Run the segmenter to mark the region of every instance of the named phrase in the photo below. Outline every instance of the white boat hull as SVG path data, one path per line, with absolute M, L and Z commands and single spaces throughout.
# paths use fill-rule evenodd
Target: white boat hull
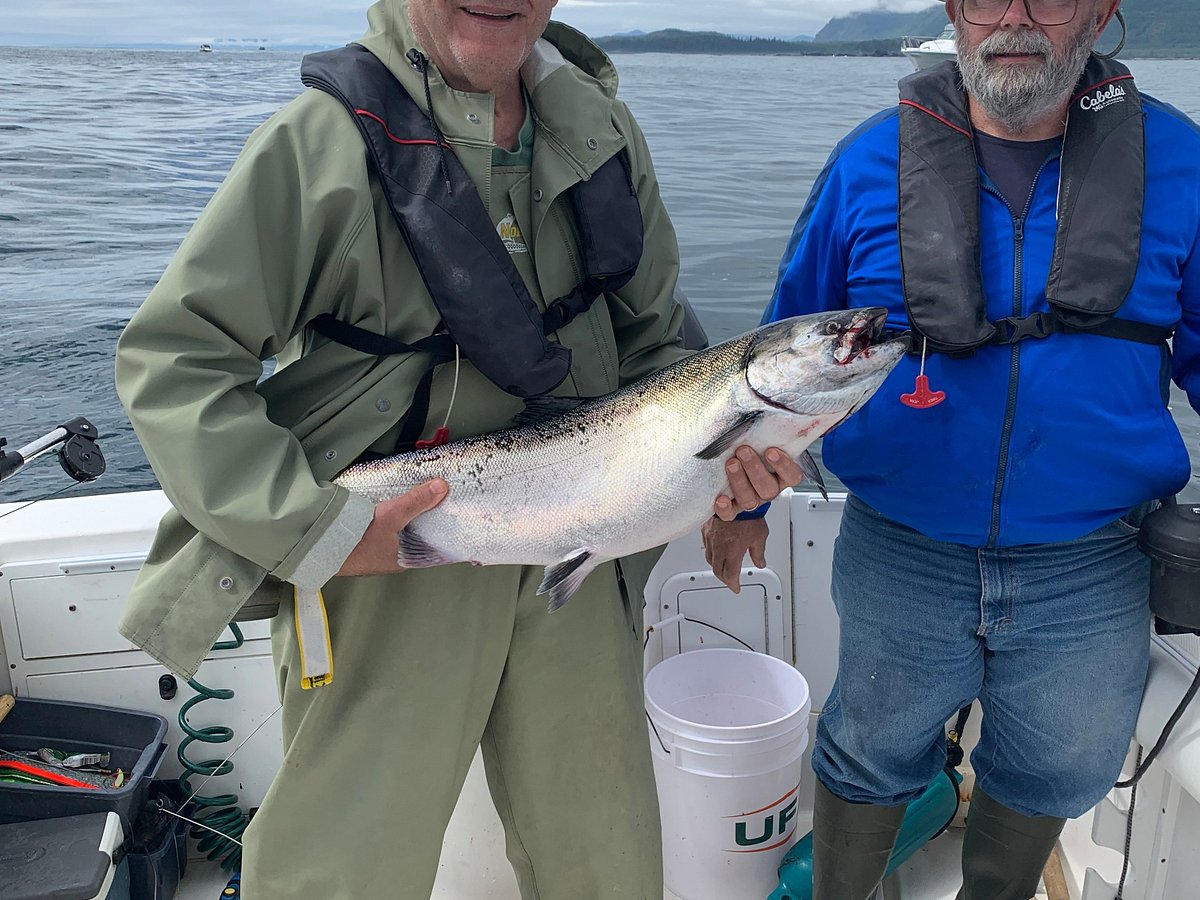
M 901 39 L 901 53 L 911 61 L 916 69 L 921 70 L 947 61 L 957 59 L 957 49 L 954 26 L 949 24 L 938 38 L 905 37 Z
M 942 51 L 915 49 L 910 50 L 906 49 L 901 51 L 905 57 L 909 59 L 917 70 L 923 69 L 937 65 L 943 62 L 957 60 L 957 53 L 952 50 L 948 51 Z
M 155 711 L 169 719 L 171 744 L 178 741 L 176 707 L 192 695 L 185 684 L 171 702 L 158 698 L 157 681 L 166 671 L 114 633 L 130 577 L 143 558 L 166 501 L 159 492 L 146 492 L 46 501 L 0 519 L 0 690 L 23 696 L 96 702 Z M 797 665 L 809 682 L 815 714 L 831 688 L 837 662 L 837 623 L 828 588 L 833 543 L 844 498 L 795 493 L 772 505 L 767 556 L 772 569 L 744 569 L 742 596 L 733 599 L 706 569 L 698 536 L 691 534 L 671 543 L 647 586 L 646 624 L 675 620 L 648 633 L 646 665 L 699 646 L 737 646 L 719 634 L 679 617 L 717 625 L 758 649 Z M 1135 822 L 1126 900 L 1175 900 L 1193 893 L 1200 869 L 1200 708 L 1197 704 L 1182 717 L 1167 747 L 1144 780 Z M 504 854 L 503 835 L 477 759 L 446 834 L 433 900 L 517 900 L 519 893 Z M 252 624 L 243 648 L 216 652 L 200 669 L 199 679 L 238 692 L 233 703 L 207 702 L 194 711 L 194 725 L 230 723 L 238 743 L 275 710 L 269 640 L 263 623 Z M 1091 814 L 1069 823 L 1059 847 L 1072 900 L 1111 900 L 1120 870 L 1128 792 L 1114 790 Z M 1200 662 L 1200 639 L 1154 637 L 1152 667 L 1136 735 L 1142 745 L 1152 744 Z M 953 900 L 959 882 L 958 849 L 962 837 L 952 829 L 904 864 L 883 886 L 882 900 Z M 277 715 L 234 757 L 235 771 L 206 784 L 204 794 L 237 793 L 243 806 L 257 806 L 282 755 Z M 202 900 L 215 896 L 226 878 L 213 864 L 195 860 L 176 898 Z M 799 835 L 807 832 L 811 818 L 812 778 L 802 781 Z M 158 777 L 169 777 L 179 770 L 171 747 Z M 971 723 L 963 745 L 973 747 L 976 724 Z

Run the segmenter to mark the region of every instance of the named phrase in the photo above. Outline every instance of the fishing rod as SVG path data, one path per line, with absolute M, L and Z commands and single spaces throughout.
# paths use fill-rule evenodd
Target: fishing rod
M 104 473 L 106 466 L 103 454 L 96 442 L 99 437 L 96 427 L 84 417 L 76 417 L 59 426 L 50 432 L 17 449 L 3 450 L 8 444 L 4 437 L 0 437 L 0 482 L 10 478 L 21 471 L 36 459 L 51 451 L 56 451 L 62 468 L 76 482 L 89 482 L 98 478 Z

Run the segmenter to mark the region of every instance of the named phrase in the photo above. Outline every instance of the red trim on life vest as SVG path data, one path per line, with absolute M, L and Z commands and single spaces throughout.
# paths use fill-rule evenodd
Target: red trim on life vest
M 931 116 L 957 132 L 973 140 L 973 135 L 968 131 L 956 125 L 929 109 L 910 100 L 905 99 L 898 102 L 902 105 L 908 105 L 917 109 Z
M 390 140 L 398 144 L 407 145 L 423 145 L 438 146 L 438 142 L 434 140 L 424 139 L 403 139 L 393 135 L 384 120 L 370 111 L 362 109 L 355 109 L 356 114 L 373 120 L 383 127 L 386 135 Z M 441 144 L 449 149 L 449 144 Z

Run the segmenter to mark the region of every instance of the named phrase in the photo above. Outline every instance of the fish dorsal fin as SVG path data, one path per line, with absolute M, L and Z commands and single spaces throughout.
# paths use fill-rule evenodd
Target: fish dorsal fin
M 526 399 L 524 409 L 514 417 L 514 427 L 519 427 L 540 424 L 566 414 L 572 411 L 593 398 L 537 396 Z
M 579 589 L 587 575 L 591 573 L 599 562 L 587 548 L 580 548 L 558 563 L 546 567 L 544 577 L 536 592 L 538 595 L 549 594 L 549 612 L 553 612 L 562 607 Z
M 823 498 L 828 502 L 829 498 L 827 489 L 822 474 L 818 465 L 810 452 L 806 450 L 801 456 L 799 462 L 802 471 L 806 477 L 816 485 Z
M 719 457 L 732 448 L 740 437 L 749 430 L 762 414 L 759 410 L 741 414 L 735 422 L 703 449 L 694 455 L 696 459 L 711 460 Z

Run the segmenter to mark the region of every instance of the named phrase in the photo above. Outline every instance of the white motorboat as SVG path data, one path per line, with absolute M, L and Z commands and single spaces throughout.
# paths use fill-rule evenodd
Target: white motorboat
M 957 60 L 957 50 L 955 40 L 955 28 L 952 23 L 947 25 L 941 35 L 935 38 L 921 37 L 902 37 L 901 42 L 901 53 L 911 61 L 918 70 L 949 60 Z
M 157 778 L 174 778 L 183 771 L 176 757 L 182 707 L 198 695 L 121 637 L 114 626 L 168 501 L 160 491 L 136 491 L 0 506 L 0 689 L 21 698 L 71 701 L 155 712 L 168 720 L 167 747 Z M 709 572 L 696 534 L 672 542 L 650 580 L 645 594 L 646 671 L 667 657 L 705 647 L 746 645 L 792 664 L 805 675 L 812 695 L 811 734 L 838 665 L 837 619 L 828 590 L 833 544 L 845 498 L 788 491 L 770 508 L 769 569 L 744 569 L 741 595 L 736 598 Z M 1187 709 L 1140 785 L 1131 827 L 1124 900 L 1178 900 L 1195 895 L 1200 869 L 1200 707 Z M 202 794 L 232 794 L 243 809 L 258 807 L 283 756 L 267 622 L 245 623 L 245 642 L 211 651 L 195 680 L 212 688 L 230 690 L 229 699 L 213 698 L 186 714 L 191 727 L 228 726 L 234 734 L 227 749 L 199 748 L 200 757 L 224 757 L 233 746 L 233 772 L 211 778 Z M 477 756 L 445 836 L 434 900 L 517 900 L 519 893 L 504 853 L 504 838 Z M 1090 814 L 1069 823 L 1048 871 L 1041 900 L 1111 900 L 1121 876 L 1131 791 L 1115 788 Z M 1150 673 L 1127 772 L 1139 747 L 1151 748 L 1200 666 L 1200 636 L 1153 636 Z M 952 900 L 960 884 L 961 823 L 974 779 L 967 763 L 957 824 L 918 851 L 885 881 L 877 900 Z M 207 900 L 219 896 L 228 875 L 196 855 L 174 895 L 181 900 Z M 804 835 L 811 823 L 812 777 L 802 778 L 795 834 Z M 979 730 L 969 725 L 963 746 L 969 751 Z M 729 900 L 764 900 L 756 894 Z

